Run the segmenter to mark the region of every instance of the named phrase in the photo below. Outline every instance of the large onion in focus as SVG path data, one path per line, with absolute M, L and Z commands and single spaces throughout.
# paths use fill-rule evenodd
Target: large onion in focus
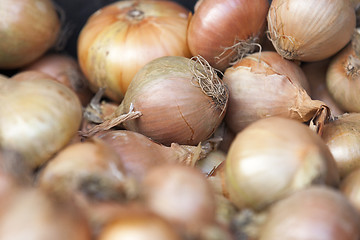
M 0 0 L 0 14 L 1 18 L 0 29 L 0 69 L 9 69 L 18 68 L 30 63 L 45 53 L 56 42 L 60 28 L 60 21 L 54 6 L 51 0 Z
M 189 11 L 175 2 L 169 1 L 143 1 L 129 0 L 127 1 L 118 1 L 100 9 L 90 17 L 81 32 L 78 41 L 78 55 L 81 68 L 90 82 L 93 89 L 97 90 L 100 87 L 106 87 L 106 95 L 112 99 L 119 102 L 123 97 L 132 79 L 138 70 L 148 62 L 156 58 L 164 56 L 181 56 L 190 57 L 190 52 L 187 45 L 186 38 Z
M 344 47 L 350 41 L 356 22 L 354 6 L 347 0 L 273 0 L 270 6 L 267 18 L 268 22 L 269 36 L 277 52 L 286 59 L 305 61 L 316 61 L 323 60 L 333 55 Z
M 19 153 L 30 167 L 34 168 L 38 167 L 47 161 L 50 157 L 67 144 L 78 131 L 82 117 L 82 110 L 80 102 L 76 94 L 70 89 L 62 84 L 57 82 L 49 76 L 39 72 L 26 71 L 15 75 L 11 78 L 0 81 L 0 117 L 0 147 L 7 149 L 11 149 Z

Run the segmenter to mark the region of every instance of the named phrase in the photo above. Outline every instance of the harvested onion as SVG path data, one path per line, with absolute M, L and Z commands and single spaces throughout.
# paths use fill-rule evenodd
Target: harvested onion
M 337 185 L 339 181 L 339 177 L 334 159 L 326 145 L 321 138 L 307 126 L 295 120 L 277 117 L 269 117 L 255 122 L 237 134 L 230 148 L 225 161 L 225 177 L 226 189 L 229 193 L 230 200 L 239 208 L 250 208 L 256 210 L 260 210 L 281 199 L 287 195 L 315 184 L 320 184 Z
M 317 186 L 302 190 L 289 196 L 285 199 L 278 202 L 270 208 L 266 221 L 263 224 L 259 232 L 258 240 L 276 240 L 280 239 L 303 240 L 307 239 L 326 240 L 355 240 L 359 239 L 360 231 L 360 220 L 359 215 L 344 195 L 337 190 L 329 188 Z
M 0 69 L 12 69 L 22 67 L 30 63 L 38 58 L 46 52 L 56 42 L 60 28 L 60 21 L 52 1 L 50 0 L 0 0 L 0 15 L 1 17 L 0 32 L 1 39 L 0 44 Z
M 187 38 L 190 50 L 193 56 L 200 55 L 206 59 L 213 67 L 222 71 L 241 58 L 248 54 L 253 52 L 259 48 L 259 43 L 261 38 L 264 34 L 266 25 L 266 17 L 270 3 L 266 0 L 207 0 L 197 2 L 194 14 L 191 19 L 189 24 Z
M 312 100 L 308 94 L 309 90 L 309 85 L 305 75 L 301 68 L 294 63 L 284 59 L 279 54 L 270 51 L 270 52 L 255 53 L 244 58 L 236 64 L 225 71 L 223 79 L 224 83 L 228 86 L 230 94 L 229 99 L 229 104 L 226 115 L 226 123 L 231 130 L 236 133 L 240 131 L 249 124 L 259 119 L 274 116 L 279 116 L 294 119 L 305 122 L 311 119 L 324 103 L 317 100 Z
M 83 75 L 77 62 L 72 56 L 65 54 L 55 53 L 47 54 L 38 59 L 25 67 L 22 71 L 39 71 L 47 74 L 52 77 L 59 82 L 70 88 L 75 91 L 79 98 L 83 106 L 86 106 L 89 102 L 92 96 L 92 93 L 88 87 L 88 82 L 84 75 Z
M 81 31 L 78 40 L 78 51 L 79 61 L 81 68 L 88 79 L 94 91 L 101 87 L 106 87 L 105 94 L 113 100 L 118 102 L 121 101 L 133 77 L 140 68 L 153 59 L 164 56 L 179 56 L 190 57 L 191 55 L 186 42 L 186 33 L 188 22 L 189 11 L 176 2 L 170 1 L 146 1 L 128 0 L 126 1 L 118 1 L 100 9 L 91 16 Z
M 11 78 L 0 82 L 0 100 L 3 104 L 0 105 L 0 143 L 2 148 L 7 149 L 11 149 L 19 153 L 30 168 L 36 168 L 43 164 L 54 154 L 66 145 L 77 132 L 81 123 L 82 115 L 81 103 L 75 93 L 67 87 L 57 82 L 47 75 L 39 72 L 25 71 L 15 75 Z
M 360 57 L 356 55 L 353 46 L 349 44 L 349 45 L 333 58 L 328 68 L 326 78 L 326 82 L 329 92 L 337 104 L 343 109 L 348 112 L 360 112 L 360 76 L 359 78 L 360 70 Z
M 267 18 L 268 22 L 269 36 L 277 52 L 286 59 L 305 61 L 316 61 L 323 60 L 333 55 L 344 47 L 350 40 L 356 24 L 355 11 L 349 0 L 272 0 Z
M 335 159 L 340 176 L 344 177 L 356 168 L 360 166 L 360 113 L 348 113 L 341 115 L 336 118 L 328 123 L 324 125 L 322 137 L 325 143 L 326 143 Z
M 127 130 L 138 132 L 152 139 L 157 142 L 167 145 L 174 143 L 186 145 L 197 145 L 201 142 L 207 140 L 214 132 L 221 123 L 226 111 L 228 98 L 228 92 L 226 86 L 217 75 L 217 72 L 200 57 L 192 59 L 178 56 L 167 56 L 153 60 L 145 65 L 136 75 L 132 81 L 125 95 L 124 99 L 114 113 L 109 119 L 89 130 L 82 133 L 83 136 L 91 136 L 102 130 L 106 130 L 122 123 Z
M 345 195 L 357 210 L 360 215 L 360 168 L 356 168 L 343 179 L 341 183 L 340 188 L 341 192 Z

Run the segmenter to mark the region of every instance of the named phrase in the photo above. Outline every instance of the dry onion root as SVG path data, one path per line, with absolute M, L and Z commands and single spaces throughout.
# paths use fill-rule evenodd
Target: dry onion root
M 225 189 L 229 195 L 229 199 L 240 209 L 249 208 L 258 211 L 264 209 L 273 203 L 296 191 L 303 189 L 315 184 L 337 186 L 339 182 L 339 176 L 335 161 L 330 151 L 321 138 L 307 126 L 295 120 L 277 117 L 269 117 L 257 121 L 250 125 L 238 134 L 234 140 L 227 155 L 225 162 Z
M 224 83 L 228 86 L 230 94 L 228 107 L 225 119 L 228 126 L 233 132 L 237 133 L 256 120 L 272 116 L 279 116 L 299 120 L 297 121 L 306 122 L 313 118 L 316 113 L 326 104 L 318 100 L 312 100 L 309 95 L 309 85 L 305 75 L 301 68 L 294 63 L 282 58 L 278 53 L 269 51 L 270 52 L 254 53 L 244 58 L 235 65 L 226 70 L 223 77 Z
M 273 0 L 270 6 L 267 18 L 268 22 L 269 38 L 272 42 L 277 52 L 286 59 L 305 61 L 317 61 L 326 59 L 342 49 L 350 40 L 356 22 L 354 9 L 350 1 L 338 0 Z
M 79 133 L 84 137 L 88 137 L 93 135 L 100 131 L 107 130 L 117 125 L 121 124 L 128 130 L 138 132 L 152 139 L 157 142 L 167 145 L 174 143 L 185 145 L 197 145 L 201 142 L 207 140 L 215 131 L 222 121 L 226 111 L 229 94 L 227 88 L 217 74 L 218 72 L 209 65 L 204 59 L 199 56 L 194 57 L 190 59 L 178 56 L 168 56 L 156 59 L 145 65 L 136 75 L 130 84 L 123 100 L 119 106 L 109 119 L 87 131 Z
M 322 138 L 329 148 L 336 162 L 339 173 L 342 178 L 358 167 L 360 167 L 360 139 L 359 135 L 360 131 L 360 113 L 346 113 L 339 116 L 328 123 L 324 125 L 323 133 Z
M 266 25 L 266 16 L 270 3 L 266 0 L 209 0 L 205 1 L 197 1 L 194 13 L 189 24 L 187 38 L 190 50 L 193 55 L 200 55 L 206 59 L 213 67 L 223 71 L 238 60 L 260 48 L 259 42 L 264 34 Z

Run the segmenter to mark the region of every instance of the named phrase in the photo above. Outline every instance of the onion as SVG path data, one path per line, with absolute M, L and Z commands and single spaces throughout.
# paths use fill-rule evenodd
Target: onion
M 101 87 L 106 87 L 106 95 L 116 102 L 121 101 L 132 79 L 138 70 L 148 62 L 156 58 L 164 56 L 179 56 L 190 57 L 191 55 L 186 42 L 186 33 L 188 22 L 189 11 L 177 3 L 170 1 L 143 1 L 129 0 L 127 1 L 118 1 L 100 9 L 91 16 L 81 31 L 78 40 L 78 55 L 81 68 L 90 82 L 92 89 L 96 90 Z
M 109 119 L 89 130 L 81 133 L 85 137 L 91 136 L 100 131 L 109 129 L 121 123 L 128 130 L 138 132 L 148 137 L 157 142 L 167 145 L 173 143 L 177 143 L 183 145 L 197 145 L 201 142 L 207 140 L 214 132 L 221 123 L 226 111 L 228 96 L 227 88 L 217 75 L 215 70 L 208 65 L 201 57 L 196 57 L 194 60 L 178 56 L 169 56 L 156 59 L 145 65 L 136 75 L 132 81 L 125 95 L 124 99 L 114 113 Z
M 0 206 L 0 239 L 6 239 L 19 240 L 26 239 L 49 240 L 49 239 L 58 240 L 68 239 L 69 240 L 87 240 L 91 239 L 91 234 L 89 225 L 85 217 L 78 207 L 66 200 L 59 198 L 55 198 L 50 194 L 39 189 L 31 188 L 20 188 L 7 195 Z
M 129 240 L 146 240 L 150 239 L 165 240 L 178 240 L 182 239 L 178 233 L 170 223 L 162 218 L 154 214 L 145 212 L 143 213 L 139 213 L 131 214 L 131 213 L 120 215 L 115 219 L 104 226 L 104 228 L 97 239 L 100 240 L 114 240 L 118 239 Z
M 81 71 L 77 62 L 73 57 L 67 54 L 54 53 L 50 53 L 43 56 L 25 67 L 22 71 L 39 71 L 47 74 L 52 77 L 59 82 L 70 88 L 75 91 L 79 98 L 83 106 L 86 106 L 89 102 L 92 96 L 92 93 L 88 87 L 88 83 Z
M 0 82 L 0 102 L 5 103 L 0 105 L 0 143 L 2 148 L 14 150 L 21 155 L 28 166 L 34 169 L 46 162 L 50 157 L 66 145 L 76 133 L 80 126 L 82 110 L 79 100 L 75 93 L 70 89 L 62 84 L 58 83 L 49 76 L 39 72 L 26 71 L 17 74 L 7 80 Z
M 46 190 L 51 191 L 60 196 L 74 196 L 78 193 L 88 199 L 101 200 L 101 201 L 108 200 L 125 201 L 135 190 L 130 188 L 131 183 L 128 179 L 122 165 L 116 152 L 99 139 L 96 139 L 70 145 L 61 151 L 53 158 L 49 162 L 39 173 L 37 180 L 37 186 Z
M 197 2 L 194 14 L 191 19 L 189 24 L 187 38 L 190 50 L 193 56 L 200 55 L 206 59 L 213 67 L 223 71 L 232 64 L 247 54 L 253 52 L 260 47 L 259 42 L 265 31 L 266 23 L 266 17 L 270 3 L 266 0 L 208 0 Z
M 228 107 L 225 120 L 230 130 L 236 133 L 240 131 L 251 123 L 259 119 L 274 116 L 279 116 L 294 119 L 305 122 L 311 119 L 324 103 L 317 100 L 312 100 L 308 94 L 309 90 L 309 85 L 305 75 L 301 68 L 294 63 L 284 59 L 275 52 L 264 52 L 260 53 L 255 53 L 244 58 L 235 65 L 227 69 L 224 74 L 223 81 L 228 86 L 230 94 Z
M 201 146 L 186 146 L 173 143 L 169 147 L 156 143 L 143 135 L 132 131 L 122 130 L 112 130 L 95 136 L 103 141 L 104 141 L 106 145 L 111 147 L 118 153 L 120 162 L 121 162 L 127 175 L 131 176 L 140 181 L 149 170 L 154 167 L 162 164 L 179 163 L 192 166 L 202 157 L 207 154 L 201 149 Z
M 358 214 L 354 208 L 345 197 L 339 191 L 329 188 L 317 186 L 302 190 L 289 196 L 289 197 L 276 203 L 269 211 L 267 218 L 260 231 L 259 240 L 273 240 L 282 239 L 303 240 L 307 239 L 326 240 L 355 240 L 359 239 L 360 231 L 360 219 Z
M 26 1 L 20 0 L 0 0 L 0 14 L 1 18 L 0 31 L 1 38 L 0 47 L 0 69 L 11 69 L 18 68 L 30 63 L 45 53 L 56 42 L 60 29 L 60 21 L 54 6 L 51 0 L 30 0 Z
M 186 232 L 198 232 L 204 227 L 215 221 L 215 195 L 210 185 L 204 175 L 198 169 L 178 164 L 167 164 L 152 168 L 145 176 L 141 186 L 141 197 L 146 206 L 152 211 L 168 220 Z
M 324 125 L 322 137 L 325 143 L 326 143 L 335 159 L 340 176 L 343 177 L 350 173 L 351 171 L 360 166 L 360 139 L 359 135 L 360 131 L 360 113 L 348 113 L 339 116 L 332 121 Z
M 277 52 L 282 56 L 287 59 L 305 61 L 316 61 L 323 60 L 333 55 L 344 47 L 350 40 L 356 24 L 355 11 L 350 1 L 338 0 L 272 0 L 267 18 L 268 22 L 269 36 Z
M 359 75 L 360 69 L 360 58 L 356 55 L 352 45 L 349 45 L 333 58 L 328 68 L 326 77 L 326 81 L 327 87 L 331 95 L 337 104 L 343 109 L 348 112 L 360 112 L 360 79 Z
M 277 117 L 269 117 L 255 122 L 237 134 L 230 148 L 225 161 L 225 181 L 230 200 L 240 209 L 249 208 L 256 210 L 261 210 L 273 203 L 281 199 L 287 195 L 315 184 L 326 184 L 336 186 L 339 182 L 339 178 L 335 162 L 328 148 L 321 138 L 307 126 L 295 120 Z
M 328 89 L 326 85 L 326 73 L 330 62 L 330 58 L 325 60 L 319 61 L 314 62 L 304 63 L 301 67 L 305 74 L 308 80 L 310 86 L 311 92 L 310 97 L 315 100 L 319 100 L 324 102 L 330 109 L 333 116 L 337 116 L 343 114 L 344 112 L 338 105 L 335 101 L 330 94 Z
M 342 181 L 340 187 L 341 192 L 345 195 L 357 210 L 359 214 L 360 212 L 360 190 L 359 192 L 360 186 L 360 168 L 356 168 L 346 176 L 345 177 Z

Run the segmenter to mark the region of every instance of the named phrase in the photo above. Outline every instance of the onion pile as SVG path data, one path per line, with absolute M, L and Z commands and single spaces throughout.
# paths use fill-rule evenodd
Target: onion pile
M 118 1 L 102 8 L 92 14 L 81 31 L 78 40 L 78 57 L 81 68 L 88 79 L 94 91 L 101 87 L 106 87 L 106 95 L 115 101 L 120 102 L 125 94 L 129 84 L 136 73 L 140 68 L 153 59 L 164 56 L 179 56 L 190 57 L 191 55 L 186 42 L 186 33 L 188 21 L 189 10 L 172 1 L 146 1 L 129 0 L 125 1 Z

